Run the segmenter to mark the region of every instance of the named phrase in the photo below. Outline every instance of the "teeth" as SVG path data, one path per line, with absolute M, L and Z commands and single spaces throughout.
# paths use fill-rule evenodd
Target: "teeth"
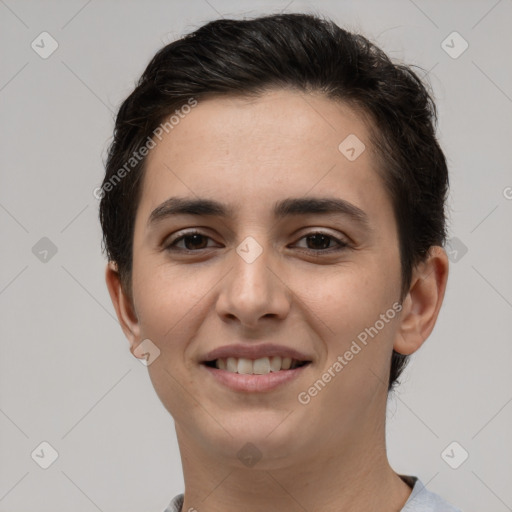
M 270 360 L 270 371 L 275 372 L 281 370 L 282 358 L 279 356 L 272 356 Z
M 261 375 L 282 370 L 287 370 L 296 368 L 299 364 L 299 362 L 287 357 L 283 358 L 279 356 L 273 356 L 271 357 L 265 357 L 254 360 L 246 358 L 239 358 L 229 357 L 226 359 L 216 359 L 215 364 L 216 368 L 226 370 L 230 372 L 242 374 L 252 374 Z
M 238 369 L 238 360 L 232 357 L 228 357 L 227 360 L 226 369 L 227 371 L 237 373 Z
M 252 370 L 254 374 L 265 374 L 270 373 L 270 362 L 268 357 L 266 357 L 259 359 L 255 360 L 252 364 L 253 367 Z
M 243 358 L 239 358 L 238 361 L 238 373 L 241 374 L 249 374 L 253 373 L 253 364 L 251 360 Z

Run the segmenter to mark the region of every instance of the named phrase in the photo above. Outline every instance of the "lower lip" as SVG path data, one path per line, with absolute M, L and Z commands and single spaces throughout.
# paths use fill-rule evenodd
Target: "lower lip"
M 252 392 L 264 392 L 273 390 L 299 377 L 303 372 L 311 363 L 291 370 L 281 370 L 277 372 L 272 372 L 263 375 L 245 374 L 241 374 L 207 366 L 203 364 L 199 365 L 209 372 L 216 381 L 235 391 Z

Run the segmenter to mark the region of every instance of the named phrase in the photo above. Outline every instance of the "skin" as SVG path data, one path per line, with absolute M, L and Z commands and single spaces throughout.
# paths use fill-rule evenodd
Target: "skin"
M 183 511 L 215 512 L 380 510 L 399 511 L 412 491 L 389 466 L 385 443 L 385 418 L 391 349 L 412 355 L 430 335 L 442 304 L 448 273 L 448 259 L 442 247 L 432 247 L 428 259 L 416 268 L 401 313 L 388 323 L 306 406 L 298 402 L 297 395 L 306 390 L 350 347 L 353 340 L 398 301 L 401 279 L 397 229 L 390 200 L 376 171 L 376 161 L 364 120 L 348 106 L 318 95 L 274 89 L 257 98 L 214 98 L 202 101 L 149 153 L 143 191 L 136 217 L 133 245 L 133 300 L 122 288 L 114 262 L 107 264 L 106 280 L 116 313 L 133 352 L 143 339 L 151 339 L 161 353 L 147 368 L 160 400 L 173 417 L 182 460 L 186 491 Z M 249 394 L 233 391 L 216 382 L 197 361 L 207 352 L 225 344 L 271 342 L 296 348 L 312 357 L 312 363 L 298 378 L 271 392 Z M 337 214 L 310 214 L 276 221 L 271 215 L 273 204 L 282 198 L 310 196 L 343 198 L 366 212 L 371 229 L 365 230 L 349 217 Z M 152 211 L 170 196 L 207 197 L 234 206 L 237 215 L 226 219 L 186 216 L 166 219 L 148 229 L 147 221 Z M 188 255 L 166 250 L 172 235 L 195 227 L 208 238 L 178 242 L 178 247 L 197 251 Z M 337 147 L 351 133 L 367 144 L 365 152 L 350 162 Z M 252 236 L 261 246 L 263 253 L 249 265 L 235 250 L 247 236 Z M 326 253 L 324 248 L 337 247 L 334 239 L 323 243 L 303 237 L 319 230 L 351 244 L 339 252 Z M 236 455 L 248 441 L 257 447 L 262 459 L 249 468 Z

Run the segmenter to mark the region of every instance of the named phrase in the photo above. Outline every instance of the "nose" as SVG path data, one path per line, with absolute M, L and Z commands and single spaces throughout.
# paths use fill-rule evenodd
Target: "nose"
M 267 246 L 260 245 L 261 253 L 255 259 L 246 256 L 247 252 L 243 252 L 244 247 L 254 250 L 254 246 L 244 246 L 239 246 L 240 252 L 234 251 L 231 260 L 232 268 L 221 282 L 221 287 L 217 301 L 216 308 L 218 315 L 226 322 L 238 322 L 244 327 L 251 329 L 260 327 L 264 319 L 284 320 L 290 308 L 291 293 L 285 282 L 283 274 L 278 261 L 272 254 L 272 249 Z

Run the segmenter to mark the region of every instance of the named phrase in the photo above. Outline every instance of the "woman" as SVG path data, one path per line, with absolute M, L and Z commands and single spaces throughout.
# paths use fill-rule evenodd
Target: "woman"
M 409 67 L 393 64 L 384 53 L 360 35 L 349 33 L 326 19 L 303 14 L 282 14 L 247 20 L 216 20 L 161 49 L 151 60 L 133 92 L 120 107 L 101 191 L 100 216 L 108 258 L 106 281 L 119 321 L 135 356 L 144 359 L 157 394 L 174 419 L 184 472 L 185 492 L 174 498 L 165 512 L 263 511 L 457 511 L 440 497 L 428 491 L 417 477 L 397 474 L 387 460 L 385 441 L 386 400 L 411 354 L 418 350 L 432 331 L 443 300 L 448 274 L 445 217 L 448 176 L 445 158 L 435 136 L 436 108 L 423 84 Z

